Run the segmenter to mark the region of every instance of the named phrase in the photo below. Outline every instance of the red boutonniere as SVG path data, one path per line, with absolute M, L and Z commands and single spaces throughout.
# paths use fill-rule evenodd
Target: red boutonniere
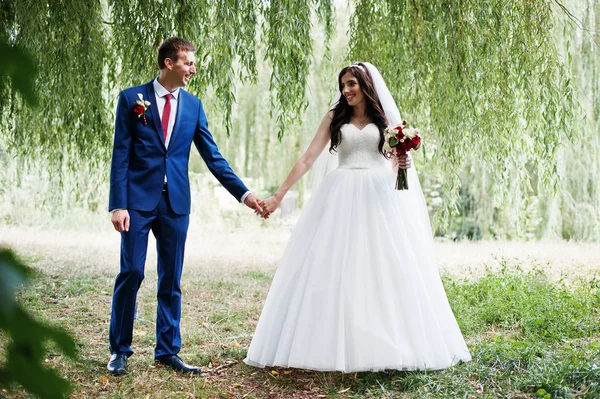
M 148 101 L 144 101 L 142 93 L 137 94 L 139 98 L 140 99 L 136 100 L 135 105 L 133 109 L 134 114 L 139 118 L 141 118 L 145 126 L 147 123 L 146 115 L 145 115 L 147 108 L 152 104 Z

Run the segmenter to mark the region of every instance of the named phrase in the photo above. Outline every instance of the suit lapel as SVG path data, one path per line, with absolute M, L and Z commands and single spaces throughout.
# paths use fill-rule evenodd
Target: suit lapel
M 177 109 L 175 121 L 173 127 L 171 134 L 169 145 L 171 145 L 176 137 L 177 137 L 176 133 L 177 129 L 182 117 L 183 107 L 184 97 L 184 93 L 183 89 L 180 88 L 178 97 L 177 102 Z
M 153 80 L 146 85 L 146 89 L 147 101 L 150 101 L 151 104 L 149 108 L 151 112 L 151 117 L 154 122 L 154 126 L 155 130 L 159 137 L 160 142 L 165 145 L 163 132 L 162 131 L 162 126 L 158 109 L 158 105 L 156 103 L 156 97 L 154 91 Z

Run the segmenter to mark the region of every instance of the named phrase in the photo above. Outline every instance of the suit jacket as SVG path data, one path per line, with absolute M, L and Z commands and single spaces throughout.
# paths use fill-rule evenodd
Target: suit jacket
M 189 155 L 193 142 L 210 171 L 239 202 L 248 189 L 234 173 L 227 162 L 220 153 L 209 130 L 205 114 L 200 100 L 181 88 L 177 104 L 177 113 L 168 148 L 165 147 L 164 139 L 152 81 L 147 84 L 126 89 L 120 93 L 116 114 L 114 142 L 110 179 L 109 211 L 117 209 L 130 209 L 142 211 L 153 211 L 160 200 L 165 174 L 167 178 L 169 200 L 174 213 L 182 215 L 189 214 L 191 209 L 190 186 L 188 173 Z M 146 111 L 146 124 L 132 112 L 139 93 L 143 94 L 144 100 L 152 102 Z

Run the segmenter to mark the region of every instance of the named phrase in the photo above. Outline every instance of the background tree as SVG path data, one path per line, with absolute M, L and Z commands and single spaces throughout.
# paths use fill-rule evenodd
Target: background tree
M 163 38 L 177 34 L 191 39 L 198 47 L 199 72 L 188 89 L 206 99 L 212 130 L 232 163 L 266 189 L 280 183 L 286 166 L 304 149 L 335 88 L 335 74 L 343 65 L 359 59 L 371 61 L 380 68 L 406 120 L 426 131 L 424 151 L 416 160 L 438 225 L 438 234 L 450 236 L 522 238 L 552 235 L 599 240 L 600 233 L 589 224 L 599 215 L 597 167 L 586 168 L 587 184 L 579 173 L 570 184 L 563 161 L 571 157 L 560 148 L 579 148 L 577 139 L 591 143 L 592 124 L 580 123 L 583 116 L 577 102 L 590 87 L 588 82 L 575 92 L 581 67 L 596 77 L 599 63 L 590 57 L 588 65 L 573 62 L 594 39 L 597 7 L 591 0 L 571 0 L 564 5 L 554 0 L 532 2 L 523 0 L 493 1 L 359 0 L 334 2 L 330 0 L 254 2 L 250 0 L 143 2 L 124 0 L 98 0 L 82 4 L 77 0 L 5 0 L 0 7 L 1 34 L 33 53 L 41 72 L 37 84 L 41 106 L 34 111 L 24 108 L 18 95 L 5 89 L 0 108 L 5 152 L 20 155 L 18 162 L 9 164 L 3 178 L 16 184 L 26 184 L 24 171 L 35 164 L 40 181 L 59 180 L 50 186 L 39 202 L 50 201 L 64 211 L 75 203 L 93 210 L 104 207 L 104 195 L 111 147 L 113 111 L 118 89 L 150 80 L 156 73 L 155 50 Z M 586 38 L 564 10 L 585 8 Z M 547 199 L 561 188 L 578 191 L 573 202 L 563 195 L 559 201 Z M 576 155 L 578 160 L 593 159 L 597 146 Z M 193 170 L 205 172 L 197 158 Z M 576 218 L 583 206 L 589 217 Z M 589 122 L 595 115 L 587 110 Z

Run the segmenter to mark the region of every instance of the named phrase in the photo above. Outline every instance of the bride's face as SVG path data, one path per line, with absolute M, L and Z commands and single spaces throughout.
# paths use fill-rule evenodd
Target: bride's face
M 364 100 L 364 94 L 356 77 L 350 72 L 346 72 L 342 77 L 341 82 L 341 90 L 349 105 L 353 107 L 363 102 Z

